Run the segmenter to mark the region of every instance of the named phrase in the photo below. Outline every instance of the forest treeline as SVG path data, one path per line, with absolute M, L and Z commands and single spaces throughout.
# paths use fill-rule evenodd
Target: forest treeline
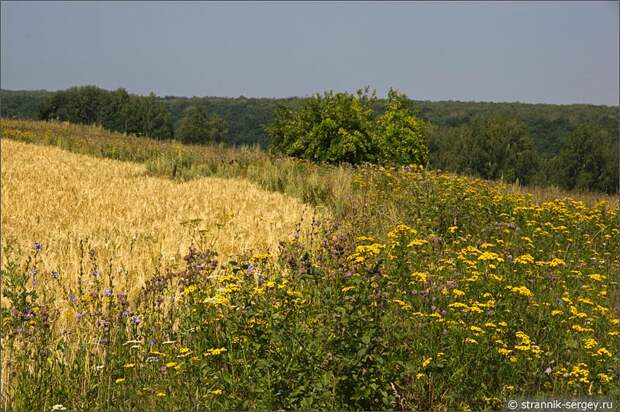
M 586 105 L 565 105 L 442 101 L 438 102 L 407 100 L 408 109 L 418 118 L 425 121 L 430 167 L 493 179 L 540 185 L 555 185 L 564 189 L 618 193 L 619 156 L 618 137 L 619 107 Z M 0 90 L 0 116 L 9 118 L 54 119 L 86 124 L 99 124 L 110 130 L 159 138 L 172 138 L 191 143 L 223 142 L 232 145 L 259 145 L 266 149 L 272 142 L 267 130 L 274 122 L 276 114 L 281 109 L 293 110 L 302 106 L 309 98 L 232 98 L 210 97 L 141 96 L 129 94 L 125 89 L 109 91 L 93 86 L 81 86 L 57 92 Z M 371 103 L 378 116 L 386 112 L 386 99 L 377 99 Z

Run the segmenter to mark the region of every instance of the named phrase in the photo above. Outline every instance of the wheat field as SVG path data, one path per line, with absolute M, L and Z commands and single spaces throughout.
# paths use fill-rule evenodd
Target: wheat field
M 74 154 L 55 148 L 38 146 L 1 139 L 2 163 L 2 244 L 12 243 L 23 249 L 32 249 L 35 242 L 39 242 L 45 250 L 41 267 L 44 272 L 39 278 L 43 285 L 54 270 L 69 284 L 75 281 L 80 271 L 80 260 L 87 275 L 94 269 L 89 251 L 95 250 L 98 270 L 107 273 L 111 264 L 115 282 L 125 283 L 131 296 L 140 288 L 144 280 L 159 267 L 174 266 L 187 253 L 189 245 L 204 242 L 218 252 L 220 261 L 239 254 L 275 252 L 279 241 L 293 234 L 300 223 L 303 232 L 308 226 L 314 211 L 300 202 L 281 194 L 263 190 L 244 180 L 212 178 L 203 178 L 181 183 L 167 179 L 148 176 L 143 165 Z

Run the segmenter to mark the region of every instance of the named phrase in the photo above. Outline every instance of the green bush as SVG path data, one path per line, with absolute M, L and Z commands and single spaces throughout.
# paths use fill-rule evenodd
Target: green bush
M 365 162 L 407 164 L 426 164 L 428 160 L 428 149 L 424 132 L 424 123 L 413 116 L 408 109 L 408 100 L 405 95 L 391 89 L 388 94 L 386 112 L 379 117 L 373 110 L 377 100 L 375 93 L 370 94 L 367 88 L 358 90 L 357 94 L 325 92 L 322 96 L 318 94 L 313 97 L 304 100 L 299 109 L 295 110 L 281 106 L 276 113 L 274 123 L 266 129 L 272 140 L 271 151 L 305 159 L 322 162 L 359 164 Z

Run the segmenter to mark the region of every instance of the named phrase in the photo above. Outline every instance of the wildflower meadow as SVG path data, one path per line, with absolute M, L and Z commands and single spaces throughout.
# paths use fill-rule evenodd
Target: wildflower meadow
M 53 123 L 2 120 L 2 409 L 9 410 L 504 410 L 509 399 L 541 396 L 563 398 L 600 396 L 617 399 L 620 395 L 618 352 L 620 329 L 620 234 L 618 197 L 525 189 L 418 167 L 332 166 L 274 156 L 249 148 L 197 147 L 112 134 L 97 128 Z

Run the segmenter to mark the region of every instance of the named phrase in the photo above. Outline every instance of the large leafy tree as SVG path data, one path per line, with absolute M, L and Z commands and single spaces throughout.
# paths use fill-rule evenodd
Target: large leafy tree
M 182 118 L 176 131 L 176 138 L 185 143 L 213 143 L 222 142 L 226 133 L 226 126 L 224 121 L 220 116 L 209 113 L 204 105 L 197 105 L 189 108 L 186 115 Z
M 590 124 L 584 124 L 571 133 L 562 147 L 559 154 L 552 163 L 557 172 L 557 183 L 567 189 L 584 190 L 596 190 L 611 193 L 618 191 L 618 143 L 614 141 L 604 129 Z
M 375 139 L 380 150 L 380 160 L 385 163 L 408 164 L 418 164 L 427 165 L 429 158 L 428 144 L 425 132 L 425 123 L 414 116 L 408 108 L 409 101 L 407 97 L 395 90 L 391 89 L 388 93 L 385 113 L 376 121 Z
M 293 109 L 281 106 L 276 110 L 274 122 L 266 129 L 272 140 L 271 151 L 315 161 L 356 163 L 374 160 L 377 154 L 373 144 L 372 134 L 373 118 L 372 104 L 377 100 L 375 94 L 370 94 L 367 88 L 363 90 L 358 90 L 357 94 L 327 92 L 303 100 L 299 108 Z
M 356 94 L 327 92 L 305 99 L 297 109 L 281 106 L 276 112 L 274 122 L 266 129 L 272 140 L 270 149 L 274 152 L 316 161 L 321 161 L 333 163 L 344 162 L 355 164 L 363 162 L 374 162 L 403 164 L 418 163 L 425 164 L 428 160 L 428 151 L 424 135 L 423 123 L 417 120 L 407 108 L 407 97 L 394 90 L 390 90 L 385 113 L 378 118 L 373 109 L 377 103 L 376 93 L 370 93 L 368 88 L 358 90 Z
M 489 179 L 501 179 L 514 182 L 527 183 L 536 169 L 537 159 L 532 138 L 524 123 L 519 119 L 508 116 L 498 116 L 496 117 L 480 117 L 474 120 L 463 136 L 465 140 L 461 144 L 462 149 L 467 151 L 468 155 L 462 158 L 466 163 L 459 168 L 469 173 Z

